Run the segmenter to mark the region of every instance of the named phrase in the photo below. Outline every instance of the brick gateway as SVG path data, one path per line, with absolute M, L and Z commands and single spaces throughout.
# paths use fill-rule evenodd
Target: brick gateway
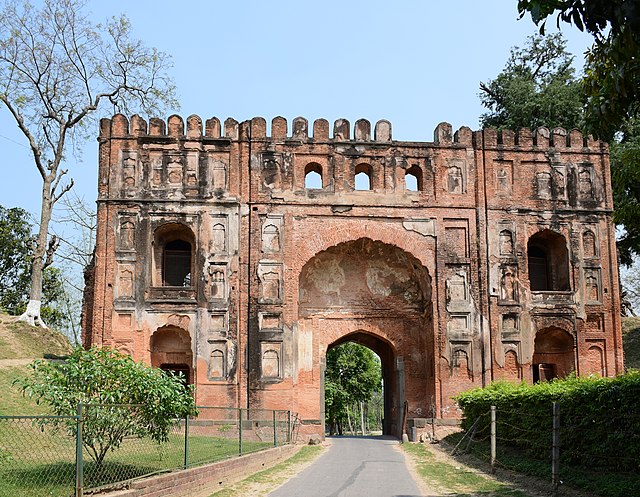
M 181 371 L 195 385 L 198 404 L 291 410 L 300 414 L 305 434 L 323 433 L 323 369 L 327 349 L 350 339 L 372 348 L 382 360 L 385 389 L 385 433 L 400 435 L 402 407 L 407 400 L 410 418 L 457 417 L 452 394 L 499 379 L 532 382 L 570 373 L 613 375 L 623 370 L 619 290 L 607 145 L 565 129 L 505 131 L 459 129 L 454 135 L 448 123 L 437 125 L 432 143 L 394 141 L 390 122 L 378 121 L 372 136 L 369 122 L 335 121 L 332 134 L 327 120 L 294 119 L 290 133 L 285 118 L 273 118 L 269 134 L 263 117 L 244 122 L 211 118 L 204 125 L 198 116 L 162 120 L 118 115 L 101 121 L 99 141 L 98 227 L 94 264 L 87 272 L 83 319 L 84 345 L 109 345 L 155 366 Z

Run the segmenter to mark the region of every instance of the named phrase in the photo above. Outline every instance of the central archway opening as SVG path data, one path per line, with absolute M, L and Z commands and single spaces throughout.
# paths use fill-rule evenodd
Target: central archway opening
M 392 434 L 397 426 L 394 419 L 395 407 L 397 403 L 397 380 L 393 365 L 395 355 L 391 346 L 380 339 L 364 332 L 357 332 L 346 336 L 327 347 L 326 365 L 324 377 L 325 405 L 325 432 L 331 435 L 355 434 L 369 435 Z
M 318 253 L 303 266 L 299 277 L 298 332 L 304 339 L 302 352 L 317 342 L 320 357 L 316 358 L 326 373 L 328 351 L 344 343 L 353 342 L 367 347 L 379 357 L 383 388 L 382 403 L 382 434 L 401 437 L 405 401 L 407 405 L 407 418 L 423 418 L 429 413 L 436 394 L 434 367 L 435 346 L 431 278 L 427 269 L 414 255 L 396 246 L 367 238 L 355 240 L 338 244 Z M 323 381 L 325 377 L 322 373 L 317 380 L 309 382 L 309 388 L 318 388 L 320 417 L 316 418 L 310 408 L 307 417 L 325 424 L 325 393 Z

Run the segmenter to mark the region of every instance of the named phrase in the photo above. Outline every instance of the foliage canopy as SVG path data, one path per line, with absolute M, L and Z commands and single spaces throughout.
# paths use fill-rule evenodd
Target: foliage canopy
M 25 210 L 18 208 L 6 208 L 0 205 L 0 309 L 14 315 L 18 315 L 25 311 L 29 297 L 29 290 L 34 237 L 32 233 L 32 226 L 29 220 L 29 215 Z M 42 314 L 47 321 L 55 327 L 62 325 L 64 317 L 55 304 L 64 296 L 63 282 L 59 270 L 53 267 L 45 267 L 43 275 L 43 297 Z
M 376 392 L 380 390 L 382 385 L 379 360 L 371 349 L 353 342 L 347 342 L 332 348 L 327 351 L 325 377 L 325 413 L 327 422 L 331 428 L 346 420 L 348 407 L 361 402 L 368 402 Z
M 594 36 L 595 45 L 587 52 L 585 74 L 581 84 L 586 100 L 586 128 L 597 137 L 611 142 L 626 120 L 638 115 L 640 108 L 640 0 L 519 0 L 518 7 L 521 17 L 529 12 L 534 23 L 540 26 L 540 31 L 544 33 L 547 18 L 557 13 L 557 26 L 562 22 L 573 24 L 581 31 L 585 30 Z
M 167 442 L 170 429 L 176 419 L 195 414 L 195 406 L 191 388 L 186 388 L 179 377 L 134 361 L 131 357 L 109 348 L 93 348 L 86 350 L 77 346 L 71 355 L 63 362 L 34 361 L 30 366 L 31 370 L 29 377 L 16 381 L 25 394 L 49 404 L 56 415 L 65 416 L 75 416 L 80 403 L 84 406 L 83 444 L 93 459 L 100 465 L 108 451 L 118 448 L 125 436 L 149 436 L 157 442 Z M 74 420 L 60 420 L 73 433 L 76 425 Z
M 505 67 L 496 78 L 480 85 L 481 104 L 490 111 L 481 116 L 480 120 L 482 127 L 508 128 L 516 130 L 523 127 L 534 129 L 543 126 L 550 127 L 581 128 L 583 115 L 580 87 L 572 66 L 573 58 L 566 50 L 566 41 L 560 33 L 546 36 L 535 35 L 528 38 L 527 43 L 523 48 L 513 47 Z

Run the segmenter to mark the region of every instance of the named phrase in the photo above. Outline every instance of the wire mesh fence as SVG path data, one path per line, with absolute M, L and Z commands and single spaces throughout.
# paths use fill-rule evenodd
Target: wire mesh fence
M 74 421 L 74 417 L 62 418 L 47 416 L 24 416 L 20 417 L 0 417 L 0 497 L 16 496 L 33 497 L 56 496 L 69 496 L 74 494 L 76 463 L 76 443 L 74 438 L 69 437 L 67 433 L 59 429 L 59 422 L 65 420 Z
M 603 495 L 640 495 L 640 460 L 625 447 L 635 446 L 640 435 L 640 430 L 629 426 L 619 426 L 611 429 L 606 440 L 601 439 L 598 430 L 592 429 L 594 423 L 607 421 L 587 416 L 577 416 L 573 413 L 563 413 L 558 404 L 552 403 L 545 414 L 539 410 L 528 412 L 522 409 L 509 409 L 492 406 L 490 410 L 478 416 L 465 432 L 458 436 L 451 455 L 470 452 L 489 463 L 493 471 L 497 468 L 512 470 L 520 473 L 542 477 L 549 480 L 551 495 L 560 495 L 562 483 L 566 483 L 594 490 L 600 487 L 605 488 Z M 615 456 L 611 455 L 611 443 L 620 448 Z M 613 486 L 620 490 L 620 494 L 608 487 Z M 602 416 L 606 419 L 607 413 L 603 412 Z
M 80 405 L 77 416 L 0 416 L 0 497 L 21 496 L 27 497 L 83 495 L 83 491 L 123 485 L 130 480 L 158 473 L 205 464 L 273 447 L 291 443 L 292 419 L 289 411 L 245 409 L 199 406 L 197 416 L 171 421 L 161 440 L 155 440 L 139 428 L 139 423 L 131 422 L 139 413 L 139 405 L 104 405 Z

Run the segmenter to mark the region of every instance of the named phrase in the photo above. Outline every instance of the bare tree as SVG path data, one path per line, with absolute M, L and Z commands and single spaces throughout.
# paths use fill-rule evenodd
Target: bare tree
M 55 303 L 56 308 L 64 315 L 65 319 L 59 330 L 67 335 L 73 344 L 79 344 L 81 339 L 81 322 L 82 300 L 84 288 L 84 271 L 92 261 L 97 223 L 97 215 L 95 209 L 95 202 L 90 204 L 78 196 L 75 190 L 71 190 L 68 194 L 63 197 L 58 204 L 54 218 L 55 224 L 52 231 L 60 242 L 56 255 L 56 266 L 64 283 L 63 292 Z M 55 228 L 69 228 L 61 232 Z
M 176 106 L 173 81 L 165 75 L 171 64 L 167 55 L 132 38 L 130 22 L 123 16 L 110 19 L 103 25 L 91 23 L 82 0 L 44 0 L 41 7 L 36 8 L 26 0 L 6 0 L 0 14 L 0 99 L 27 140 L 35 165 L 42 179 L 41 206 L 39 229 L 33 262 L 29 305 L 20 319 L 46 327 L 40 316 L 43 268 L 52 263 L 59 242 L 56 236 L 49 237 L 48 232 L 54 204 L 73 187 L 73 179 L 64 179 L 68 172 L 65 166 L 69 147 L 77 146 L 79 140 L 87 137 L 87 132 L 96 122 L 94 114 L 101 106 L 110 105 L 113 111 L 131 114 L 137 110 L 154 116 L 165 106 Z

